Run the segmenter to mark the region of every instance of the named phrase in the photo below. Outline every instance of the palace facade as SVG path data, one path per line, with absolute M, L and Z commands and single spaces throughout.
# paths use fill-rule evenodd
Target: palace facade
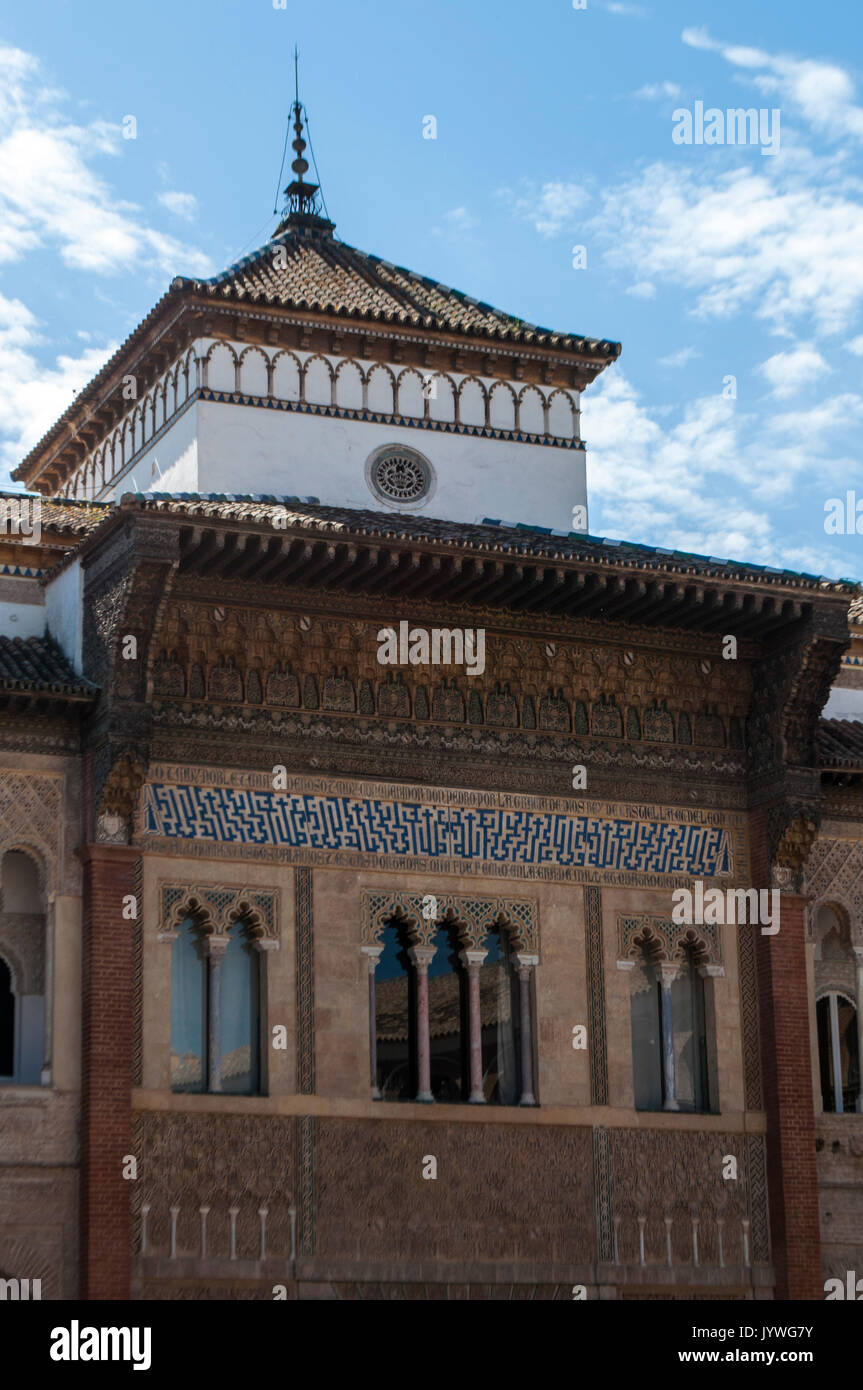
M 863 607 L 856 584 L 595 537 L 589 533 L 580 393 L 619 356 L 619 344 L 540 328 L 340 242 L 306 182 L 300 114 L 286 215 L 265 247 L 208 282 L 179 279 L 18 468 L 0 546 L 0 1277 L 42 1280 L 43 1297 L 100 1299 L 335 1298 L 823 1298 L 825 1278 L 863 1267 L 863 1104 L 859 1068 L 863 998 Z M 679 920 L 678 889 L 709 892 L 777 890 L 778 921 Z M 381 664 L 381 635 L 408 623 L 408 660 Z M 482 631 L 483 662 L 463 642 Z

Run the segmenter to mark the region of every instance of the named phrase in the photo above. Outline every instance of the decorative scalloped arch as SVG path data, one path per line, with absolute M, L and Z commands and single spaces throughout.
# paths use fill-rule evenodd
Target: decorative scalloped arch
M 335 402 L 341 408 L 359 410 L 363 409 L 365 380 L 361 365 L 353 357 L 341 360 L 335 372 Z
M 488 422 L 491 427 L 510 431 L 514 431 L 516 427 L 517 407 L 517 400 L 515 392 L 507 382 L 498 380 L 491 386 L 488 397 Z
M 368 409 L 377 413 L 391 415 L 395 414 L 396 384 L 395 375 L 387 365 L 376 363 L 369 370 L 367 376 L 367 393 Z
M 421 373 L 414 367 L 408 366 L 399 373 L 396 385 L 396 414 L 402 417 L 411 418 L 422 418 L 425 413 L 424 379 Z
M 268 397 L 270 393 L 270 386 L 272 366 L 271 360 L 264 350 L 256 345 L 245 347 L 239 357 L 240 389 L 244 394 L 259 397 Z
M 517 429 L 521 432 L 543 436 L 546 432 L 546 399 L 542 392 L 533 384 L 526 384 L 519 393 L 517 400 Z
M 487 391 L 482 381 L 475 377 L 466 377 L 459 383 L 457 395 L 458 419 L 462 425 L 486 426 L 488 422 L 488 412 L 489 404 Z
M 538 910 L 534 900 L 443 893 L 415 894 L 403 892 L 366 891 L 361 894 L 361 943 L 369 946 L 378 942 L 386 925 L 391 922 L 403 924 L 413 944 L 430 944 L 441 925 L 458 925 L 461 941 L 468 949 L 478 949 L 490 930 L 501 928 L 507 931 L 515 950 L 539 954 L 539 929 Z M 427 917 L 423 911 L 429 897 L 434 900 L 432 915 Z
M 433 380 L 433 386 L 425 388 L 428 393 L 428 412 L 430 418 L 447 422 L 456 422 L 457 383 L 446 373 L 442 372 L 429 373 L 428 379 Z
M 575 404 L 569 392 L 562 388 L 557 388 L 548 396 L 548 434 L 553 437 L 569 439 L 576 437 L 576 429 L 577 413 Z
M 260 888 L 254 885 L 196 884 L 163 883 L 160 887 L 160 921 L 162 931 L 177 928 L 188 916 L 195 919 L 199 930 L 207 934 L 225 935 L 234 923 L 241 921 L 247 923 L 247 934 L 253 939 L 280 940 L 280 895 L 278 889 Z
M 238 358 L 234 349 L 230 343 L 222 340 L 211 343 L 203 359 L 204 385 L 209 389 L 222 392 L 234 393 L 237 388 Z

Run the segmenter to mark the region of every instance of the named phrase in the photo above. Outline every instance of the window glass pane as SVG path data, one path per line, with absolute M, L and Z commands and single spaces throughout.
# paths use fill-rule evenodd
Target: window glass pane
M 10 1079 L 14 1073 L 15 996 L 12 991 L 11 971 L 5 961 L 0 957 L 0 1077 Z
M 188 918 L 179 929 L 178 937 L 172 942 L 171 1021 L 171 1083 L 173 1091 L 203 1091 L 206 1053 L 205 1010 L 206 1006 L 206 961 L 201 941 L 193 920 Z
M 845 1112 L 854 1111 L 859 1085 L 859 1068 L 858 1045 L 856 1022 L 856 1010 L 850 1002 L 840 996 L 837 999 L 840 1047 L 840 1059 L 843 1093 L 843 1107 Z
M 827 995 L 817 1001 L 816 1011 L 821 1092 L 823 1111 L 828 1112 L 834 1111 L 833 1085 L 831 1051 L 830 1001 Z
M 258 1093 L 259 1083 L 259 956 L 245 935 L 241 924 L 235 924 L 229 935 L 229 943 L 221 962 L 221 1062 L 222 1092 L 244 1094 Z
M 520 1091 L 519 1052 L 519 1004 L 518 981 L 510 959 L 505 933 L 490 932 L 485 943 L 487 956 L 480 970 L 480 992 L 483 1086 L 486 1103 L 513 1105 L 518 1103 Z
M 437 933 L 433 942 L 437 952 L 429 968 L 429 1015 L 431 1092 L 436 1101 L 455 1103 L 467 1098 L 468 1090 L 465 1084 L 467 1059 L 466 974 L 458 958 L 460 947 L 455 935 L 442 928 Z
M 705 1110 L 707 1105 L 706 1042 L 704 1023 L 703 981 L 698 972 L 694 960 L 690 958 L 681 969 L 671 988 L 675 1062 L 675 1088 L 677 1101 L 682 1110 Z
M 413 1020 L 413 989 L 412 968 L 397 926 L 389 925 L 383 931 L 383 951 L 379 959 L 375 974 L 377 1053 L 377 1085 L 383 1100 L 391 1101 L 414 1099 L 416 1094 L 415 1072 L 411 1040 L 415 1035 Z
M 661 1037 L 659 1007 L 659 985 L 655 965 L 641 952 L 638 956 L 630 975 L 631 1015 L 635 1104 L 637 1109 L 660 1110 L 662 1106 L 662 1082 Z

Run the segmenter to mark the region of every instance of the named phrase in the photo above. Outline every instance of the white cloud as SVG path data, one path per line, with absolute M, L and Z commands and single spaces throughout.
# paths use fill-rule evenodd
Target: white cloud
M 863 109 L 854 102 L 854 84 L 842 68 L 829 62 L 795 58 L 788 55 L 772 55 L 758 49 L 724 43 L 713 39 L 705 29 L 685 28 L 681 40 L 690 47 L 719 53 L 727 62 L 750 71 L 754 85 L 766 94 L 772 94 L 798 111 L 813 128 L 837 140 L 850 136 L 863 139 Z
M 647 16 L 649 12 L 647 8 L 639 4 L 631 3 L 627 0 L 598 0 L 599 6 L 609 12 L 616 15 L 642 18 Z
M 559 180 L 545 183 L 537 194 L 516 198 L 514 206 L 516 214 L 531 223 L 540 235 L 548 237 L 558 234 L 565 226 L 572 225 L 576 216 L 589 202 L 589 195 L 581 185 Z M 512 196 L 511 190 L 500 190 L 502 196 Z
M 819 352 L 810 345 L 802 345 L 793 349 L 773 355 L 760 366 L 759 370 L 767 379 L 772 389 L 772 394 L 781 399 L 793 396 L 804 387 L 832 370 Z
M 683 89 L 677 84 L 666 80 L 659 82 L 645 84 L 633 94 L 635 98 L 651 100 L 662 98 L 674 98 L 682 95 Z
M 187 221 L 193 221 L 197 215 L 198 207 L 197 199 L 193 194 L 176 191 L 171 191 L 158 194 L 158 202 L 169 211 Z
M 819 452 L 822 426 L 863 419 L 863 397 L 848 394 L 816 404 L 810 411 L 785 413 L 763 421 L 718 394 L 694 400 L 670 415 L 661 407 L 647 406 L 617 366 L 584 398 L 585 436 L 588 441 L 588 485 L 592 508 L 591 527 L 594 533 L 707 555 L 828 574 L 838 573 L 844 566 L 826 541 L 821 513 L 807 515 L 802 536 L 787 539 L 789 510 L 803 481 L 823 488 L 825 499 L 860 469 L 854 459 L 829 457 Z
M 656 288 L 653 283 L 646 281 L 639 281 L 627 287 L 625 293 L 636 298 L 651 299 L 655 297 L 656 293 Z
M 117 198 L 90 165 L 100 156 L 118 156 L 123 146 L 119 128 L 97 120 L 84 127 L 67 123 L 57 109 L 58 94 L 41 85 L 38 62 L 22 51 L 0 46 L 0 203 L 0 263 L 14 261 L 37 249 L 55 247 L 63 263 L 70 268 L 104 274 L 147 267 L 166 275 L 181 272 L 203 275 L 210 274 L 210 261 L 202 253 L 147 225 L 138 216 L 138 206 Z
M 863 335 L 858 335 L 844 345 L 854 356 L 863 356 Z
M 687 346 L 658 359 L 659 365 L 669 367 L 676 368 L 685 366 L 692 360 L 702 355 L 694 346 Z
M 863 205 L 843 185 L 815 188 L 795 172 L 736 169 L 720 174 L 711 160 L 699 169 L 658 162 L 602 194 L 602 212 L 591 225 L 598 237 L 614 227 L 614 241 L 606 253 L 608 261 L 644 281 L 680 284 L 695 291 L 694 313 L 703 317 L 727 317 L 748 308 L 783 332 L 799 317 L 810 317 L 821 332 L 834 332 L 848 325 L 863 303 Z
M 58 355 L 52 365 L 44 366 L 35 351 L 44 344 L 34 314 L 19 300 L 10 300 L 0 294 L 0 419 L 5 438 L 0 446 L 0 459 L 11 470 L 71 403 L 74 394 L 86 384 L 116 349 L 117 344 L 88 348 L 80 357 L 74 358 L 64 354 Z

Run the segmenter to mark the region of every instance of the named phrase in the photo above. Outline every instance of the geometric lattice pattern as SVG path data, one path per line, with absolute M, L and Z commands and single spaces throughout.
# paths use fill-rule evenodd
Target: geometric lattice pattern
M 826 900 L 836 902 L 848 912 L 854 944 L 863 944 L 863 843 L 838 839 L 818 838 L 813 845 L 805 869 L 807 895 L 816 903 Z M 810 937 L 815 914 L 809 914 Z
M 539 930 L 536 906 L 533 901 L 500 897 L 481 898 L 467 895 L 439 894 L 430 890 L 428 895 L 399 892 L 362 892 L 362 944 L 372 944 L 378 940 L 388 922 L 394 918 L 407 918 L 416 944 L 430 945 L 441 923 L 456 922 L 461 926 L 461 939 L 466 949 L 481 949 L 488 931 L 497 925 L 505 926 L 516 950 L 532 954 L 539 954 Z
M 474 860 L 513 865 L 548 866 L 704 877 L 729 876 L 732 871 L 731 841 L 725 828 L 668 822 L 603 818 L 559 812 L 428 804 L 406 801 L 387 802 L 363 797 L 282 793 L 241 788 L 151 784 L 145 789 L 144 832 L 154 836 L 233 844 L 423 857 L 430 859 Z
M 722 946 L 720 930 L 718 924 L 675 924 L 663 918 L 645 914 L 621 915 L 617 918 L 619 950 L 618 960 L 627 960 L 633 958 L 637 952 L 636 941 L 646 934 L 654 947 L 656 960 L 671 962 L 681 957 L 687 945 L 699 944 L 702 957 L 706 955 L 706 963 L 717 965 L 722 964 Z
M 180 925 L 186 916 L 193 914 L 199 918 L 201 930 L 217 935 L 227 934 L 235 921 L 242 918 L 248 923 L 254 936 L 275 939 L 279 938 L 278 909 L 278 890 L 263 890 L 256 887 L 239 887 L 235 885 L 189 884 L 163 883 L 161 887 L 161 930 L 170 930 Z
M 25 849 L 29 847 L 34 851 L 49 880 L 41 885 L 49 892 L 57 890 L 56 878 L 63 831 L 62 796 L 63 782 L 60 777 L 41 775 L 32 772 L 18 773 L 3 770 L 0 774 L 0 857 L 9 849 Z

